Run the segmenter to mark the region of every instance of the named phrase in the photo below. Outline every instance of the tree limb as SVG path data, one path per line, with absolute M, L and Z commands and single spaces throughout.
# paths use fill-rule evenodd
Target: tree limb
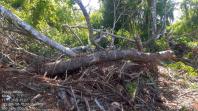
M 98 48 L 103 49 L 102 47 L 97 44 L 94 40 L 93 29 L 90 21 L 90 17 L 89 14 L 88 14 L 86 9 L 82 3 L 82 1 L 80 0 L 75 0 L 76 2 L 79 6 L 82 11 L 84 16 L 86 20 L 87 25 L 89 32 L 89 38 L 90 42 Z
M 52 47 L 57 49 L 66 55 L 70 57 L 74 57 L 76 56 L 76 52 L 75 54 L 71 49 L 60 44 L 55 41 L 52 40 L 43 34 L 39 32 L 31 26 L 25 22 L 20 19 L 10 11 L 6 9 L 2 6 L 0 4 L 0 11 L 1 15 L 2 15 L 7 19 L 12 21 L 15 25 L 20 27 L 26 31 L 33 37 L 36 39 L 41 41 L 51 46 Z
M 131 39 L 128 39 L 127 37 L 116 35 L 106 31 L 103 29 L 93 29 L 93 31 L 98 32 L 100 32 L 102 34 L 113 36 L 116 38 L 121 39 L 125 39 L 123 40 L 129 41 L 133 43 L 135 43 L 135 41 Z M 86 29 L 88 29 L 88 27 L 79 25 L 78 25 L 74 26 L 69 26 L 71 28 Z M 67 24 L 63 24 L 63 28 L 64 27 L 68 26 Z M 96 39 L 95 37 L 94 40 L 95 41 L 96 41 L 99 42 L 100 40 L 99 41 L 97 40 Z M 98 38 L 97 39 L 101 39 L 102 37 Z M 103 30 L 104 30 L 104 31 L 103 32 Z
M 89 32 L 89 38 L 91 43 L 93 43 L 93 29 L 90 22 L 90 18 L 89 14 L 88 14 L 86 9 L 82 3 L 82 1 L 80 0 L 75 0 L 76 2 L 79 6 L 82 11 L 84 16 L 86 20 L 87 25 Z
M 65 29 L 68 28 L 74 36 L 77 40 L 78 39 L 82 46 L 83 45 L 84 47 L 84 44 L 80 38 L 72 29 L 69 25 L 65 24 L 63 26 Z

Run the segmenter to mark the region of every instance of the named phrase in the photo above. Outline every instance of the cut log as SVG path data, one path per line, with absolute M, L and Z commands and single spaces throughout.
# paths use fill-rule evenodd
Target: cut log
M 2 6 L 0 4 L 0 14 L 7 19 L 11 21 L 17 26 L 18 26 L 27 32 L 33 37 L 38 40 L 43 42 L 52 47 L 57 49 L 66 55 L 70 57 L 72 57 L 76 56 L 76 53 L 71 50 L 70 48 L 66 47 L 65 47 L 62 45 L 53 40 L 52 40 L 48 37 L 41 33 L 35 29 L 30 25 L 20 19 L 10 11 L 6 9 Z
M 130 60 L 132 61 L 145 63 L 150 62 L 158 62 L 162 60 L 167 60 L 172 59 L 174 58 L 174 54 L 173 51 L 169 50 L 155 53 L 146 53 L 140 52 L 134 49 L 129 49 L 131 50 L 118 50 L 104 51 L 98 52 L 85 56 L 73 58 L 67 61 L 61 60 L 54 62 L 44 64 L 41 68 L 40 66 L 40 73 L 44 73 L 46 72 L 51 75 L 64 74 L 66 71 L 73 70 L 83 67 L 104 62 L 119 60 Z

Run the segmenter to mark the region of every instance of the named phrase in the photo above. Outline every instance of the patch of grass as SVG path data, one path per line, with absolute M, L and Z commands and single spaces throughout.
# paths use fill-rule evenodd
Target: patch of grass
M 187 65 L 182 62 L 175 62 L 177 63 L 173 63 L 166 65 L 169 67 L 175 70 L 182 70 L 186 72 L 184 73 L 186 73 L 190 76 L 192 77 L 197 76 L 198 76 L 198 72 L 192 67 Z

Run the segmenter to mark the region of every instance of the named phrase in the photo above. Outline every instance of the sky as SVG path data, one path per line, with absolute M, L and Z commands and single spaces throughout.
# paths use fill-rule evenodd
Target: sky
M 100 8 L 99 1 L 100 0 L 82 0 L 83 3 L 87 10 L 90 11 L 98 10 Z
M 82 0 L 82 1 L 84 5 L 85 7 L 86 5 L 86 9 L 90 12 L 91 10 L 91 12 L 95 10 L 98 10 L 100 6 L 99 5 L 99 0 Z M 175 18 L 174 22 L 178 21 L 182 14 L 181 11 L 179 7 L 179 4 L 178 6 L 177 4 L 176 9 L 174 12 L 174 18 Z M 175 2 L 180 3 L 184 0 L 174 0 Z
M 179 3 L 176 5 L 176 9 L 174 11 L 174 20 L 175 18 L 174 22 L 178 21 L 181 16 L 182 16 L 182 12 L 179 6 L 180 4 L 183 0 L 175 0 L 175 2 Z

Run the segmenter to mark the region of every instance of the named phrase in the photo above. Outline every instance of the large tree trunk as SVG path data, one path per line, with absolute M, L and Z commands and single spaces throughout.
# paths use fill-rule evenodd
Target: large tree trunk
M 73 58 L 67 61 L 62 60 L 54 62 L 44 64 L 41 68 L 40 66 L 40 73 L 44 73 L 47 72 L 47 73 L 52 75 L 61 74 L 65 73 L 66 71 L 73 70 L 83 67 L 88 66 L 99 63 L 111 61 L 118 60 L 123 60 L 121 59 L 127 60 L 131 60 L 137 62 L 147 63 L 147 62 L 151 63 L 160 61 L 161 60 L 165 60 L 172 59 L 174 56 L 173 52 L 169 50 L 156 53 L 146 53 L 140 52 L 134 49 L 130 49 L 132 50 L 118 50 L 104 51 L 98 52 L 85 56 L 81 57 Z M 36 70 L 34 69 L 34 71 L 38 71 Z
M 72 57 L 76 56 L 76 52 L 75 54 L 70 48 L 66 47 L 65 47 L 62 45 L 61 45 L 55 41 L 52 40 L 46 36 L 36 30 L 31 26 L 25 22 L 20 19 L 15 15 L 11 12 L 6 9 L 2 6 L 0 4 L 0 12 L 2 16 L 11 21 L 17 26 L 18 26 L 26 31 L 33 37 L 36 39 L 41 41 L 47 44 L 52 47 L 57 49 L 66 55 L 70 57 Z
M 157 14 L 156 10 L 157 6 L 157 0 L 147 0 L 148 4 L 150 8 L 151 18 L 151 36 L 148 40 L 143 43 L 143 45 L 147 47 L 151 47 L 150 44 L 151 46 L 156 38 L 157 40 L 157 35 L 158 37 L 157 32 Z M 150 33 L 150 30 L 149 31 Z

